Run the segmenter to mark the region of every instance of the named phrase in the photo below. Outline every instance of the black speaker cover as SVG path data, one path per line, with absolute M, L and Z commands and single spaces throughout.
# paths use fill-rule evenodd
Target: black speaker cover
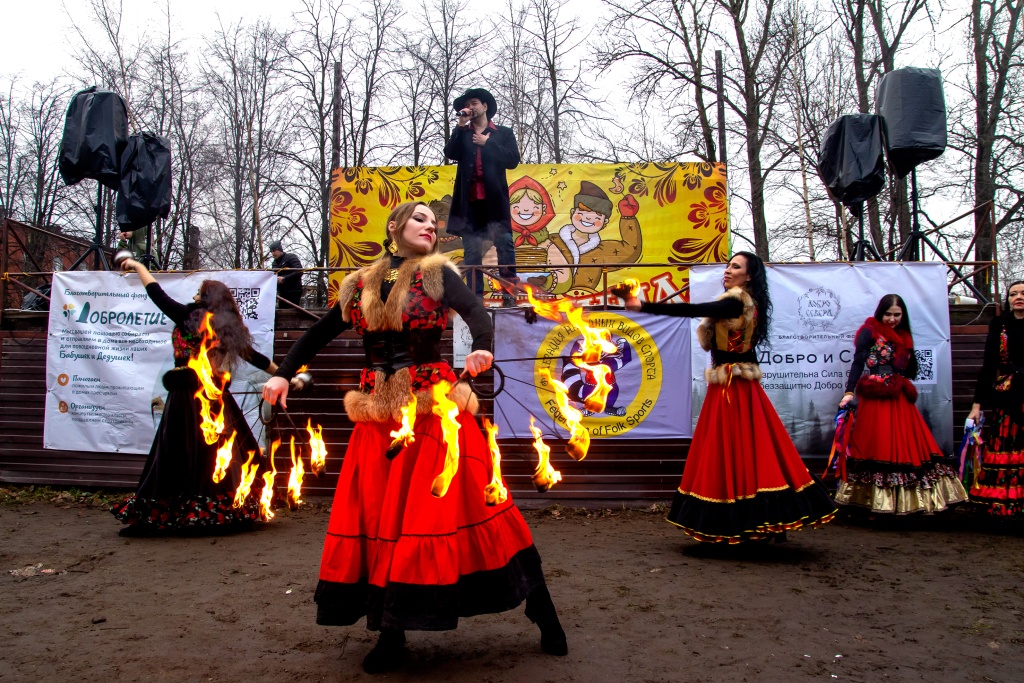
M 59 172 L 66 185 L 73 185 L 86 178 L 91 178 L 114 190 L 118 188 L 120 172 L 120 156 L 128 138 L 128 121 L 126 105 L 118 94 L 107 91 L 98 91 L 95 86 L 74 94 L 68 109 L 58 162 Z
M 877 195 L 885 184 L 885 167 L 883 155 L 883 143 L 880 117 L 868 114 L 843 115 L 832 123 L 823 137 L 816 170 L 832 196 L 858 215 L 864 201 Z
M 120 181 L 116 202 L 116 218 L 122 231 L 133 231 L 150 225 L 159 217 L 165 218 L 169 215 L 172 197 L 171 176 L 171 150 L 168 140 L 151 132 L 145 132 L 130 136 L 121 157 Z
M 902 178 L 919 164 L 938 157 L 944 152 L 947 143 L 946 114 L 940 70 L 909 67 L 888 72 L 881 78 L 876 91 L 876 112 L 883 117 L 888 158 L 898 176 Z

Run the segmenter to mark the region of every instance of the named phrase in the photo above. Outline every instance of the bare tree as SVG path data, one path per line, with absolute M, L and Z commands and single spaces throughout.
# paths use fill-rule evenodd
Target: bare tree
M 5 93 L 0 94 L 0 218 L 17 216 L 16 211 L 26 179 L 25 157 L 22 148 L 22 113 L 15 97 L 16 79 L 11 79 Z

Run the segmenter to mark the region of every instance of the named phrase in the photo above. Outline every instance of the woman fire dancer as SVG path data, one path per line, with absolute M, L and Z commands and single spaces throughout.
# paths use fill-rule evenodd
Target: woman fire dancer
M 440 355 L 440 339 L 452 308 L 466 320 L 473 337 L 473 350 L 465 359 L 466 373 L 474 376 L 491 368 L 492 327 L 485 310 L 447 259 L 437 252 L 435 215 L 425 204 L 410 201 L 395 208 L 387 220 L 386 256 L 350 275 L 341 284 L 338 303 L 297 341 L 263 391 L 265 400 L 284 406 L 293 373 L 340 333 L 352 328 L 361 335 L 366 358 L 359 389 L 345 395 L 345 410 L 355 425 L 341 469 L 321 561 L 320 580 L 315 594 L 320 625 L 352 625 L 365 615 L 368 629 L 381 631 L 376 645 L 363 659 L 363 669 L 370 673 L 384 672 L 401 665 L 406 630 L 447 630 L 456 628 L 459 617 L 510 610 L 526 599 L 526 615 L 540 627 L 542 649 L 549 654 L 566 655 L 566 640 L 544 580 L 540 559 L 525 521 L 510 498 L 491 507 L 485 504 L 484 490 L 493 477 L 489 447 L 475 420 L 476 398 Z M 447 396 L 458 405 L 458 469 L 446 493 L 436 496 L 431 484 L 445 467 L 446 439 L 441 418 L 433 413 L 433 387 L 443 381 L 453 388 Z M 394 454 L 392 432 L 400 429 L 401 410 L 416 396 L 414 441 Z
M 122 270 L 135 270 L 153 303 L 173 322 L 172 341 L 175 367 L 162 377 L 168 393 L 163 414 L 135 493 L 124 502 L 111 508 L 111 512 L 126 525 L 119 533 L 125 536 L 137 536 L 186 530 L 233 531 L 249 528 L 260 516 L 259 502 L 263 480 L 258 476 L 240 508 L 232 505 L 242 478 L 241 468 L 251 453 L 255 454 L 253 461 L 264 464 L 260 448 L 237 404 L 225 386 L 222 396 L 224 421 L 223 437 L 234 435 L 231 463 L 218 483 L 214 481 L 218 449 L 226 440 L 222 437 L 209 444 L 203 433 L 200 399 L 195 396 L 201 385 L 199 375 L 187 364 L 197 353 L 204 337 L 204 322 L 208 313 L 218 343 L 208 354 L 214 372 L 220 379 L 240 358 L 266 372 L 277 372 L 276 364 L 253 349 L 251 336 L 242 319 L 228 286 L 216 280 L 204 280 L 191 304 L 185 305 L 170 298 L 143 265 L 131 258 L 122 262 Z
M 832 520 L 837 508 L 824 487 L 811 476 L 759 382 L 761 374 L 754 349 L 767 343 L 771 309 L 765 266 L 759 257 L 749 252 L 738 252 L 727 264 L 722 283 L 726 291 L 714 302 L 694 304 L 641 303 L 635 296 L 624 297 L 626 308 L 653 314 L 705 318 L 697 329 L 701 347 L 711 352 L 712 367 L 705 372 L 709 390 L 698 419 L 681 481 L 667 519 L 698 541 L 731 544 L 756 540 L 782 540 L 786 531 L 822 525 Z
M 999 516 L 1021 516 L 1024 512 L 1024 280 L 1017 280 L 1009 286 L 1001 315 L 991 321 L 984 354 L 983 366 L 978 376 L 973 407 L 969 417 L 977 423 L 983 406 L 990 412 L 983 430 L 985 448 L 980 473 L 970 492 L 971 501 L 982 506 L 991 514 Z
M 855 336 L 855 352 L 845 394 L 838 406 L 844 409 L 857 395 L 858 403 L 844 474 L 835 495 L 836 503 L 866 508 L 875 513 L 904 514 L 941 511 L 951 504 L 967 500 L 967 494 L 952 467 L 944 462 L 942 453 L 916 406 L 917 391 L 912 382 L 917 376 L 918 367 L 906 304 L 898 294 L 886 294 L 879 301 L 873 316 L 867 319 Z M 862 376 L 865 366 L 869 373 Z

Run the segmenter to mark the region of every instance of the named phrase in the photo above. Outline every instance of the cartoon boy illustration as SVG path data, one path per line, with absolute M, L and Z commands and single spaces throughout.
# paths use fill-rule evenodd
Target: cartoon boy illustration
M 639 222 L 636 217 L 639 207 L 637 200 L 628 194 L 618 202 L 620 239 L 614 240 L 602 239 L 600 233 L 608 224 L 612 215 L 612 202 L 604 191 L 592 182 L 582 180 L 579 192 L 575 195 L 570 215 L 570 224 L 563 226 L 556 235 L 551 235 L 551 243 L 548 248 L 548 261 L 553 264 L 565 264 L 569 266 L 578 266 L 582 264 L 630 264 L 638 261 L 642 252 L 642 236 Z M 556 294 L 573 288 L 596 290 L 601 281 L 602 271 L 600 267 L 586 268 L 569 267 L 556 270 L 553 274 L 557 281 L 553 289 Z M 622 266 L 607 268 L 616 271 Z

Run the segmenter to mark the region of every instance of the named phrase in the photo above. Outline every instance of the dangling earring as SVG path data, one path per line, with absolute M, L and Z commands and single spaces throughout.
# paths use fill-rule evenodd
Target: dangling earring
M 388 252 L 393 255 L 397 255 L 398 248 L 394 240 L 389 238 L 387 248 Z

